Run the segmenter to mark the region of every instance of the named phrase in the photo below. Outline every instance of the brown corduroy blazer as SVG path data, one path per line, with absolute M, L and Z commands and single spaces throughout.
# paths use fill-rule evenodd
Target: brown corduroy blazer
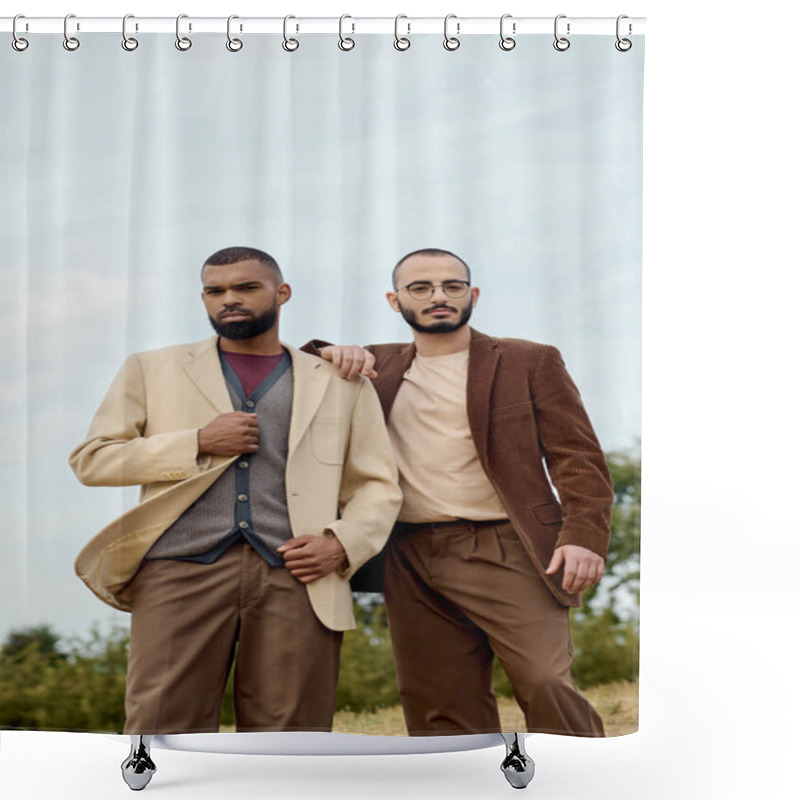
M 562 589 L 562 571 L 552 576 L 543 575 L 556 547 L 567 544 L 580 545 L 606 558 L 608 549 L 610 512 L 614 497 L 611 478 L 601 449 L 578 392 L 556 348 L 526 340 L 491 337 L 472 329 L 467 384 L 467 411 L 470 428 L 482 466 L 503 503 L 534 564 L 557 599 L 566 606 L 577 606 L 581 598 Z M 378 375 L 374 382 L 386 419 L 405 375 L 417 351 L 413 343 L 372 345 L 368 348 L 375 356 Z M 548 478 L 548 473 L 558 494 L 557 500 Z

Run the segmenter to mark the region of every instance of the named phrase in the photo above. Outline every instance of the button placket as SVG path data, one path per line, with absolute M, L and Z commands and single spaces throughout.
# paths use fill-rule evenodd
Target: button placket
M 235 475 L 235 502 L 234 519 L 236 527 L 244 534 L 252 528 L 252 509 L 250 499 L 250 491 L 251 461 L 246 457 L 241 457 L 237 464 L 237 469 Z

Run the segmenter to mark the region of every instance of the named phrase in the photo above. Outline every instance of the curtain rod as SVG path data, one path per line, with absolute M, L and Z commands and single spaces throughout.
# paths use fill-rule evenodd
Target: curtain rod
M 339 17 L 241 17 L 235 16 L 229 21 L 227 17 L 201 17 L 181 15 L 181 30 L 189 34 L 226 33 L 230 24 L 230 30 L 238 34 L 283 34 L 287 25 L 291 34 L 353 34 L 378 33 L 407 35 L 422 34 L 443 34 L 445 17 L 367 17 L 346 15 Z M 622 36 L 644 34 L 646 17 L 625 17 L 619 21 L 614 17 L 573 17 L 559 14 L 558 25 L 559 34 L 615 35 L 619 23 Z M 449 15 L 447 25 L 448 35 L 499 34 L 501 17 L 461 17 Z M 503 29 L 505 35 L 554 34 L 556 21 L 554 17 L 517 17 L 505 15 Z M 69 15 L 69 33 L 122 33 L 123 17 L 85 17 Z M 21 14 L 17 19 L 16 30 L 18 34 L 63 33 L 65 29 L 65 17 L 28 17 Z M 126 25 L 127 33 L 176 33 L 176 17 L 143 17 L 129 16 Z M 0 32 L 11 33 L 14 28 L 14 17 L 1 17 Z

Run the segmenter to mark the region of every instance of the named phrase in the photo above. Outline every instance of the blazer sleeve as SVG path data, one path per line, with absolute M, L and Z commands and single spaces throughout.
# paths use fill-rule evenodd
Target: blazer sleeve
M 390 441 L 376 393 L 369 380 L 360 377 L 358 394 L 351 415 L 348 447 L 342 474 L 339 495 L 340 517 L 327 526 L 339 539 L 347 553 L 348 567 L 342 574 L 347 578 L 384 547 L 403 501 L 397 478 L 397 470 Z
M 146 383 L 141 362 L 137 354 L 128 358 L 112 383 L 92 421 L 86 439 L 70 454 L 69 463 L 79 480 L 85 485 L 98 486 L 142 485 L 164 481 L 176 481 L 191 477 L 201 471 L 198 461 L 197 428 L 147 435 L 147 404 Z
M 532 377 L 531 384 L 539 441 L 551 480 L 557 491 L 563 512 L 563 521 L 555 547 L 570 544 L 583 546 L 604 557 L 608 554 L 610 513 L 614 498 L 613 486 L 604 455 L 583 405 L 577 388 L 568 373 L 558 350 L 548 346 Z
M 313 339 L 305 343 L 299 350 L 306 353 L 320 357 L 320 353 L 321 349 L 328 346 L 332 346 L 332 343 L 323 340 Z

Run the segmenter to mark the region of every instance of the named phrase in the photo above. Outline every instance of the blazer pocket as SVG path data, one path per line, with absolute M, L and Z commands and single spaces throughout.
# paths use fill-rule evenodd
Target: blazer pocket
M 490 426 L 499 426 L 506 429 L 510 426 L 518 426 L 520 430 L 529 429 L 534 429 L 536 425 L 533 400 L 491 408 L 489 419 Z
M 505 404 L 501 406 L 497 406 L 492 409 L 496 412 L 516 410 L 519 411 L 523 411 L 532 407 L 533 403 L 533 399 L 528 399 L 528 400 L 517 402 L 510 404 Z
M 521 402 L 493 407 L 491 411 L 492 416 L 512 416 L 523 417 L 533 413 L 533 400 L 529 400 Z
M 531 507 L 532 510 L 539 522 L 548 525 L 554 525 L 562 522 L 563 518 L 563 512 L 559 503 L 554 501 Z
M 310 436 L 312 453 L 317 460 L 324 464 L 341 465 L 344 461 L 344 444 L 345 438 L 344 431 L 345 421 L 344 417 L 328 417 L 315 418 L 310 426 Z

